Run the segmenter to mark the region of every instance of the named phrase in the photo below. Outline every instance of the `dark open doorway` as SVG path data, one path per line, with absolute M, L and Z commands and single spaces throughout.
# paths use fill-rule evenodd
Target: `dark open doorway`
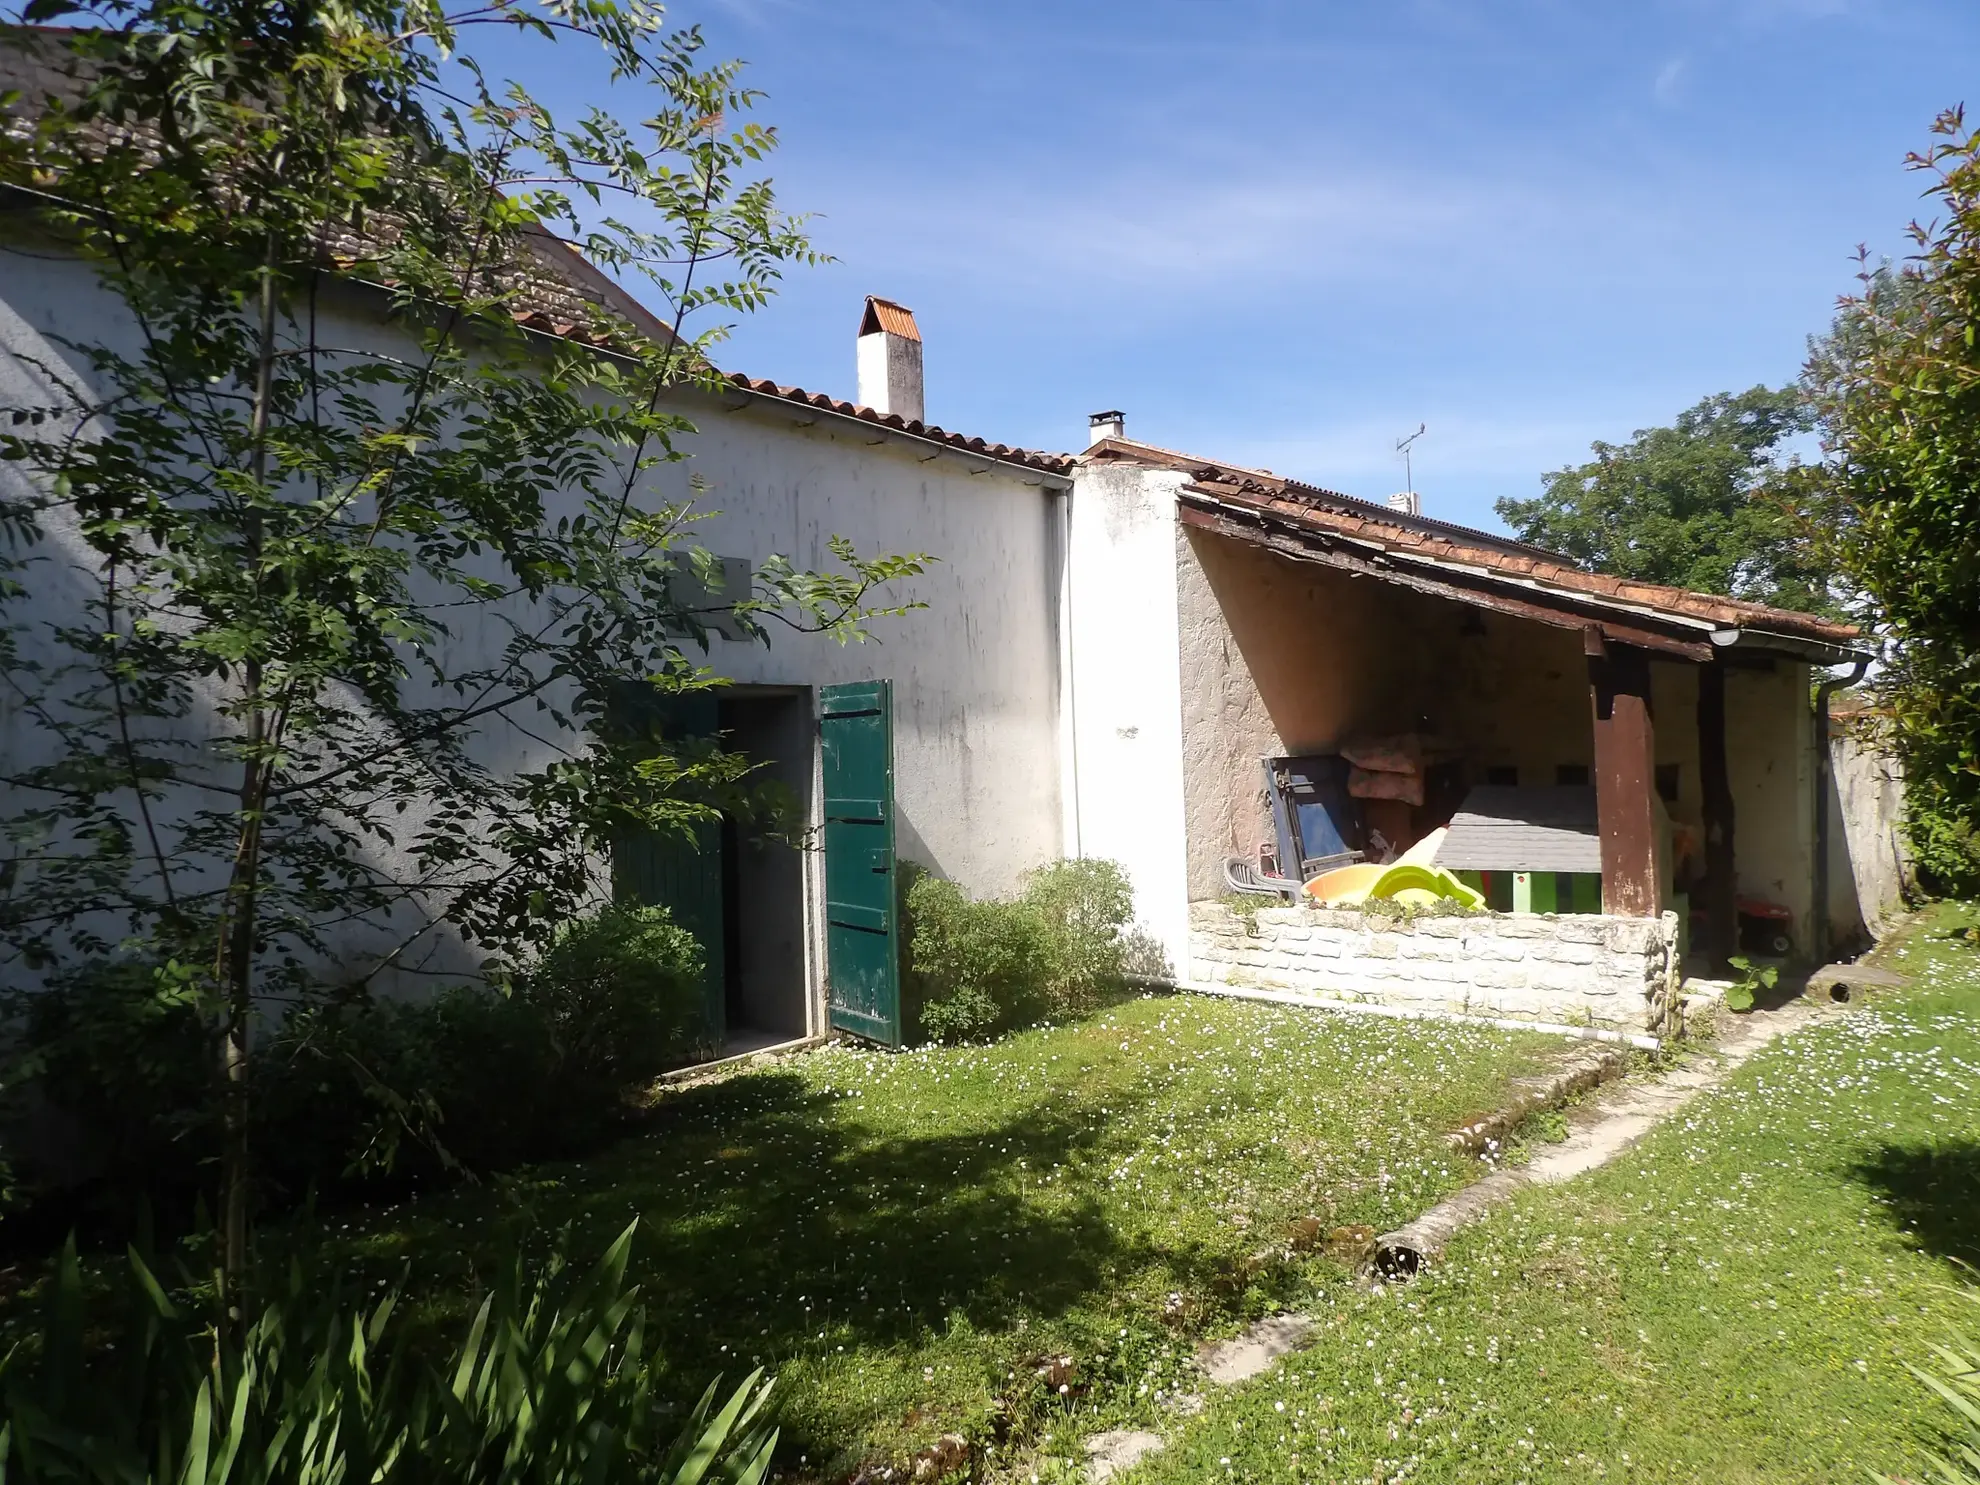
M 805 939 L 805 855 L 797 846 L 767 837 L 747 824 L 729 820 L 722 831 L 723 992 L 726 1026 L 724 1052 L 734 1053 L 805 1036 L 811 1029 L 811 999 Z M 718 721 L 726 746 L 761 765 L 754 777 L 787 791 L 800 821 L 810 819 L 813 731 L 809 694 L 801 690 L 737 687 L 721 692 Z

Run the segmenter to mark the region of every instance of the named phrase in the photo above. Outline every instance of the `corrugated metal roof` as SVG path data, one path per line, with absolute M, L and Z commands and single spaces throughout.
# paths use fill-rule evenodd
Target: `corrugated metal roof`
M 1453 819 L 1434 863 L 1449 870 L 1600 873 L 1601 861 L 1595 788 L 1569 785 L 1549 787 L 1488 785 L 1474 787 Z
M 919 342 L 921 337 L 912 311 L 897 303 L 869 295 L 866 299 L 859 332 L 860 336 L 883 332 Z

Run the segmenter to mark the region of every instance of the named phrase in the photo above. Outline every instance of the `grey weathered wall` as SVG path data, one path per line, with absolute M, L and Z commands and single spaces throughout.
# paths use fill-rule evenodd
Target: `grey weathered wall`
M 829 537 L 848 536 L 862 552 L 921 552 L 935 559 L 926 573 L 876 597 L 924 605 L 899 618 L 874 621 L 874 643 L 853 644 L 776 629 L 770 647 L 715 639 L 706 663 L 737 682 L 806 687 L 888 676 L 895 684 L 896 782 L 900 851 L 978 893 L 1003 892 L 1060 851 L 1058 617 L 1063 541 L 1058 495 L 1034 474 L 960 451 L 907 443 L 879 429 L 737 394 L 725 400 L 699 399 L 681 405 L 699 429 L 678 443 L 686 458 L 652 470 L 649 491 L 654 502 L 694 500 L 705 513 L 699 539 L 716 554 L 760 561 L 780 553 L 801 566 L 827 565 Z M 0 260 L 0 404 L 18 407 L 54 404 L 58 380 L 89 381 L 86 360 L 65 341 L 135 349 L 135 328 L 120 301 L 103 289 L 91 269 L 45 242 Z M 85 555 L 58 535 L 33 573 L 36 620 L 73 621 L 97 587 Z M 321 308 L 321 339 L 371 352 L 407 352 L 412 344 L 381 317 L 382 300 L 351 290 L 330 293 Z M 533 713 L 514 726 L 492 718 L 473 744 L 476 757 L 499 770 L 539 767 L 555 756 L 560 741 L 531 735 Z M 456 670 L 493 660 L 504 631 L 490 623 L 464 627 L 443 645 L 445 663 Z M 15 767 L 36 743 L 32 725 L 0 699 L 0 766 Z M 0 466 L 0 480 L 20 480 L 18 470 Z
M 1839 945 L 1861 936 L 1881 937 L 1901 910 L 1911 880 L 1902 832 L 1904 791 L 1900 767 L 1881 745 L 1874 713 L 1832 719 L 1829 813 L 1830 913 L 1832 931 Z

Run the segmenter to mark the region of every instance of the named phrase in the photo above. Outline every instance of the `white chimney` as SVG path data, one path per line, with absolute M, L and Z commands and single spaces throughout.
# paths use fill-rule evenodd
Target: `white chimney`
M 1392 494 L 1387 499 L 1387 504 L 1390 509 L 1411 516 L 1421 516 L 1421 501 L 1419 492 L 1409 491 Z
M 1105 439 L 1125 439 L 1125 423 L 1123 413 L 1117 409 L 1092 413 L 1089 418 L 1090 431 L 1089 448 Z
M 912 311 L 887 299 L 867 296 L 857 342 L 858 402 L 884 415 L 898 415 L 909 422 L 925 422 L 922 342 Z

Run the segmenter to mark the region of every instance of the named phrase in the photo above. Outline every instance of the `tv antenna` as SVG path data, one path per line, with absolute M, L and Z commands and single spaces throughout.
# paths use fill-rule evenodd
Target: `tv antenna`
M 1411 464 L 1411 445 L 1427 431 L 1427 424 L 1420 423 L 1418 429 L 1412 434 L 1398 440 L 1395 445 L 1395 449 L 1402 457 L 1405 464 L 1406 480 L 1406 492 L 1413 494 L 1413 474 Z

